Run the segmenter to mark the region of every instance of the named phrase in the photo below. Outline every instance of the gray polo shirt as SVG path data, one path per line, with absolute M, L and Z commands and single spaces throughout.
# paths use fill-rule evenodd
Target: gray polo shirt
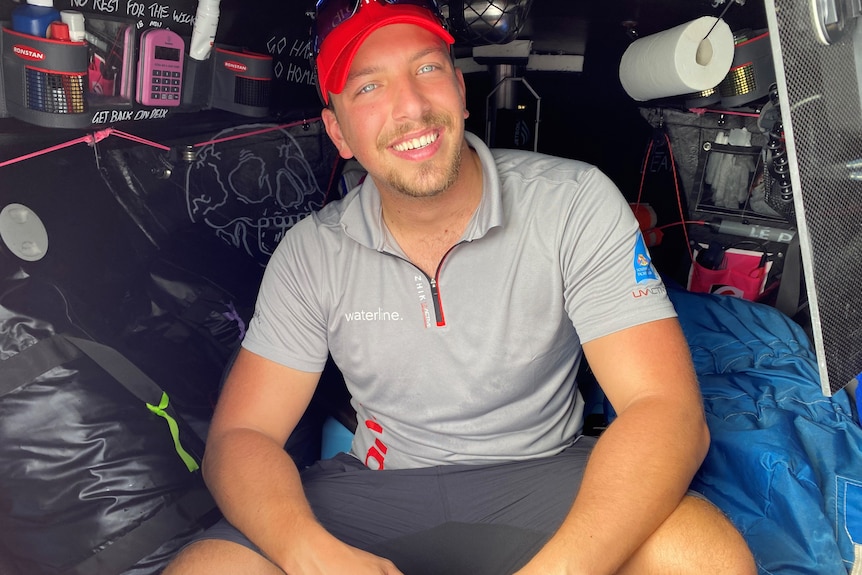
M 582 427 L 583 403 L 575 384 L 582 343 L 641 323 L 675 315 L 663 285 L 653 267 L 629 206 L 612 182 L 596 168 L 584 163 L 517 150 L 489 150 L 479 138 L 466 134 L 483 165 L 484 195 L 460 242 L 445 256 L 434 277 L 429 277 L 408 261 L 382 223 L 380 198 L 371 177 L 344 198 L 311 215 L 287 232 L 268 264 L 244 348 L 297 370 L 320 372 L 330 351 L 345 377 L 359 423 L 352 450 L 368 467 L 394 469 L 453 463 L 491 463 L 556 454 L 573 442 Z

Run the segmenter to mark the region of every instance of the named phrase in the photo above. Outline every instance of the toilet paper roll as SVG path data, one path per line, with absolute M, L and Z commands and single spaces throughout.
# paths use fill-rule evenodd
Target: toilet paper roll
M 664 31 L 638 39 L 631 44 L 624 53 L 620 64 L 619 75 L 623 87 L 630 97 L 638 101 L 681 95 L 709 89 L 719 84 L 729 71 L 734 56 L 734 37 L 729 27 L 724 21 L 713 17 L 705 16 Z

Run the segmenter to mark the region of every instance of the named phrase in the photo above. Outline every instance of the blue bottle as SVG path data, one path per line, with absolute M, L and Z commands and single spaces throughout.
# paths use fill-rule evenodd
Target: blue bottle
M 11 21 L 13 30 L 22 33 L 43 38 L 47 37 L 47 31 L 51 22 L 60 20 L 60 12 L 53 7 L 53 0 L 27 0 L 27 3 L 15 8 L 12 13 Z

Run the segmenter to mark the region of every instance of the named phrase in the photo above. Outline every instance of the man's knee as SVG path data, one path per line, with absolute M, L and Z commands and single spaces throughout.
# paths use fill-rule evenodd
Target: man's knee
M 256 552 L 241 545 L 229 541 L 214 539 L 208 539 L 195 542 L 184 548 L 162 573 L 162 575 L 218 575 L 222 574 L 241 575 L 284 575 L 284 572 Z
M 755 575 L 757 571 L 754 559 L 743 537 L 725 515 L 708 501 L 692 496 L 686 496 L 678 508 L 640 549 L 620 573 L 637 573 L 641 575 L 649 573 L 673 574 L 692 573 L 709 573 L 713 575 Z

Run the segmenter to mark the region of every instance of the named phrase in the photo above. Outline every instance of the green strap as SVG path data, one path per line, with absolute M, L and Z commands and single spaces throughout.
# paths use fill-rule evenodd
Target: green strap
M 199 465 L 182 446 L 179 439 L 179 427 L 176 421 L 167 411 L 169 402 L 167 394 L 151 379 L 142 371 L 124 356 L 115 349 L 90 340 L 67 336 L 64 339 L 74 345 L 94 361 L 120 383 L 136 397 L 145 403 L 150 411 L 166 419 L 178 454 L 186 465 L 190 472 L 197 470 Z M 160 404 L 156 408 L 151 403 L 156 397 L 160 397 Z
M 174 418 L 164 410 L 169 406 L 169 399 L 167 393 L 163 391 L 159 406 L 155 406 L 149 403 L 145 403 L 149 410 L 155 414 L 162 417 L 167 421 L 176 451 L 191 473 L 200 468 L 196 461 L 183 447 L 180 441 L 178 424 Z
M 176 451 L 190 472 L 198 470 L 200 465 L 183 447 L 180 441 L 179 424 L 166 410 L 169 404 L 168 395 L 153 381 L 127 359 L 114 349 L 89 340 L 56 334 L 51 337 L 40 341 L 2 362 L 0 366 L 0 396 L 28 384 L 54 367 L 75 359 L 83 352 L 113 377 L 138 399 L 144 402 L 149 410 L 167 421 Z M 147 402 L 156 397 L 161 394 L 159 407 Z

